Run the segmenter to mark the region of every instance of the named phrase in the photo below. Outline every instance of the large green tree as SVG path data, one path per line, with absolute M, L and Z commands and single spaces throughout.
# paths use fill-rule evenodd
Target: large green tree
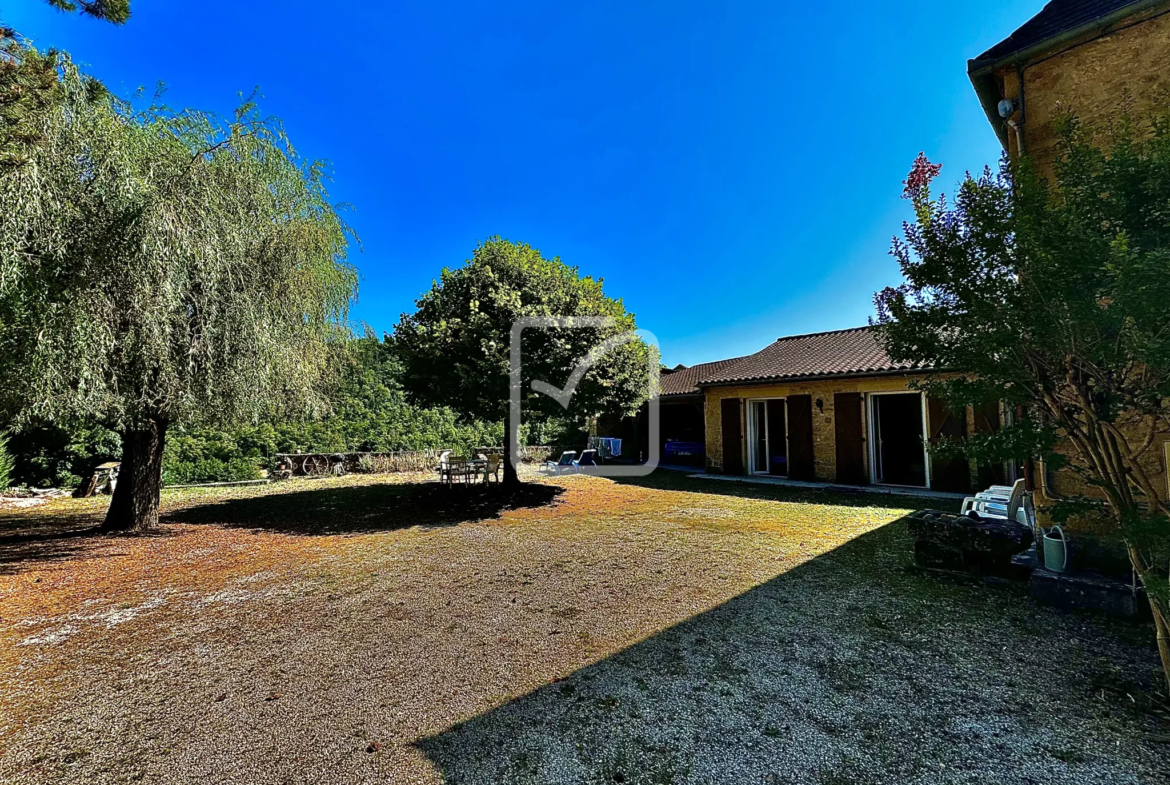
M 105 423 L 122 434 L 122 474 L 105 522 L 110 529 L 145 528 L 157 521 L 162 451 L 168 426 L 175 422 L 219 421 L 320 407 L 334 342 L 346 335 L 341 325 L 356 289 L 356 273 L 344 260 L 351 235 L 326 194 L 324 166 L 299 158 L 277 122 L 260 117 L 251 101 L 243 103 L 230 121 L 190 110 L 175 112 L 154 105 L 138 112 L 97 90 L 64 55 L 58 59 L 54 100 L 36 110 L 34 139 L 17 152 L 26 163 L 0 171 L 0 379 L 30 417 Z
M 25 45 L 15 31 L 0 24 L 0 171 L 26 163 L 29 150 L 40 141 L 44 112 L 60 98 L 59 82 L 57 70 L 57 54 L 52 50 L 42 53 Z
M 877 295 L 880 335 L 893 358 L 963 372 L 959 377 L 934 377 L 924 386 L 956 407 L 1002 402 L 1022 415 L 999 432 L 967 441 L 967 455 L 981 461 L 1039 459 L 1080 476 L 1087 491 L 1059 499 L 1049 511 L 1059 518 L 1083 513 L 1108 522 L 1125 545 L 1150 599 L 1162 661 L 1170 686 L 1170 575 L 1170 517 L 1161 452 L 1170 428 L 1170 115 L 1142 124 L 1130 118 L 1091 133 L 1069 116 L 1062 123 L 1060 154 L 1053 171 L 1041 174 L 1028 159 L 1003 163 L 998 173 L 966 178 L 952 200 L 931 197 L 930 184 L 939 168 L 920 157 L 906 185 L 916 217 L 892 248 L 906 281 Z
M 533 247 L 495 237 L 482 243 L 461 267 L 443 270 L 438 281 L 416 301 L 416 312 L 402 315 L 393 336 L 403 371 L 403 388 L 417 400 L 428 405 L 448 406 L 470 418 L 501 423 L 508 417 L 510 394 L 510 342 L 513 326 L 524 317 L 609 317 L 614 321 L 607 327 L 525 329 L 522 346 L 521 403 L 527 419 L 565 414 L 559 402 L 532 389 L 532 381 L 544 381 L 559 387 L 567 382 L 580 361 L 607 339 L 636 330 L 634 315 L 627 312 L 621 300 L 605 295 L 602 281 L 583 275 L 557 258 L 546 259 Z M 581 379 L 568 406 L 569 415 L 583 418 L 600 413 L 632 414 L 648 396 L 648 347 L 642 340 L 618 345 L 599 359 Z M 505 483 L 518 482 L 511 460 L 504 460 Z
M 129 0 L 45 0 L 53 7 L 61 11 L 69 13 L 77 12 L 85 16 L 118 24 L 124 24 L 130 17 L 131 13 Z

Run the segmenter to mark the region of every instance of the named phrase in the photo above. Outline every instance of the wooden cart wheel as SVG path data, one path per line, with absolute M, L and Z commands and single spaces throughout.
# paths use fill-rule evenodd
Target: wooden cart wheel
M 330 464 L 328 457 L 320 455 L 312 455 L 305 458 L 303 466 L 304 473 L 309 476 L 313 476 L 322 475 L 328 472 Z

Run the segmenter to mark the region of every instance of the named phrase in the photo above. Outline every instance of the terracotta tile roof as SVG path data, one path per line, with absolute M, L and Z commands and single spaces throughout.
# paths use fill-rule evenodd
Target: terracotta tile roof
M 1141 0 L 1051 0 L 1043 9 L 1009 36 L 978 57 L 976 61 L 997 60 L 1052 38 L 1064 32 L 1089 24 L 1129 5 L 1136 5 Z
M 684 395 L 696 395 L 700 393 L 697 384 L 700 379 L 738 362 L 745 358 L 734 358 L 722 360 L 685 367 L 663 373 L 660 380 L 660 396 L 664 397 Z
M 893 361 L 879 345 L 870 327 L 850 329 L 781 338 L 760 352 L 735 360 L 709 364 L 719 366 L 701 374 L 695 384 L 703 385 L 770 381 L 850 375 L 850 376 L 921 370 L 921 365 Z

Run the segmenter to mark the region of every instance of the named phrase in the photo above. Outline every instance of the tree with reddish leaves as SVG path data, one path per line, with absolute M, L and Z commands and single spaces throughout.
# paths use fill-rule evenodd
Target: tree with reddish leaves
M 932 377 L 921 386 L 956 410 L 1002 404 L 1023 415 L 999 430 L 952 446 L 985 466 L 1004 460 L 1038 459 L 1079 476 L 1088 492 L 1055 500 L 1046 510 L 1058 520 L 1084 515 L 1105 523 L 1123 545 L 1149 596 L 1168 688 L 1170 679 L 1170 502 L 1166 502 L 1161 451 L 1170 438 L 1170 225 L 1170 114 L 1144 124 L 1128 116 L 1107 129 L 1085 129 L 1072 116 L 1063 119 L 1060 152 L 1051 176 L 1042 176 L 1027 158 L 1003 162 L 999 171 L 965 178 L 953 198 L 933 198 L 931 185 L 941 168 L 920 155 L 904 185 L 915 216 L 892 246 L 906 282 L 876 294 L 878 334 L 892 358 L 962 373 Z

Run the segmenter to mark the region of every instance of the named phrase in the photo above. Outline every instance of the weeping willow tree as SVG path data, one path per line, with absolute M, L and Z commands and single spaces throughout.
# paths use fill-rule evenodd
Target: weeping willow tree
M 147 528 L 157 522 L 162 452 L 168 426 L 176 422 L 220 421 L 310 411 L 324 403 L 334 345 L 348 335 L 342 326 L 356 289 L 356 272 L 345 260 L 353 236 L 328 198 L 322 164 L 300 159 L 277 122 L 261 118 L 251 100 L 243 103 L 230 120 L 191 110 L 172 112 L 156 104 L 141 112 L 112 98 L 63 56 L 57 56 L 51 102 L 29 107 L 20 124 L 27 137 L 9 141 L 12 165 L 0 168 L 0 382 L 23 406 L 24 417 L 97 420 L 122 433 L 122 474 L 105 520 L 107 529 Z M 23 46 L 8 50 L 10 58 L 36 60 L 36 53 Z

